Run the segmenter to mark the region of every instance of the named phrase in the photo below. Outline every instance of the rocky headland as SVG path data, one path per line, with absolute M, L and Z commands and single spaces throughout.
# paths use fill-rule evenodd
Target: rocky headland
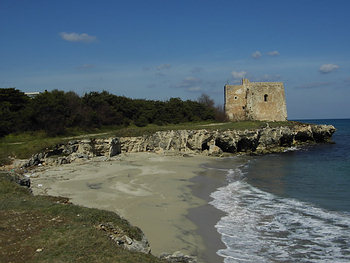
M 286 151 L 290 148 L 310 144 L 331 142 L 331 137 L 336 130 L 334 126 L 330 125 L 320 125 L 304 124 L 298 123 L 293 126 L 267 127 L 250 130 L 209 130 L 205 129 L 197 130 L 180 130 L 158 131 L 153 134 L 134 137 L 127 137 L 100 139 L 72 140 L 65 144 L 60 144 L 51 149 L 34 155 L 22 166 L 27 167 L 39 165 L 59 165 L 83 160 L 98 156 L 107 160 L 109 158 L 121 153 L 149 152 L 162 153 L 189 154 L 197 154 L 213 156 L 225 156 L 235 154 L 250 154 L 255 155 Z

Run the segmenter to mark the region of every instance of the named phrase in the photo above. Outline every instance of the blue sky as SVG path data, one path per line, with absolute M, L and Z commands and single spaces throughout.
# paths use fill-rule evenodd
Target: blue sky
M 345 0 L 321 1 L 302 0 L 268 1 L 234 1 L 155 0 L 141 1 L 64 1 L 0 0 L 0 88 L 15 87 L 25 92 L 57 89 L 76 92 L 82 96 L 85 92 L 106 90 L 114 94 L 128 97 L 165 100 L 175 96 L 184 99 L 195 99 L 205 92 L 219 104 L 223 104 L 223 85 L 238 83 L 243 76 L 253 81 L 282 81 L 285 85 L 289 119 L 310 118 L 350 118 L 350 1 Z

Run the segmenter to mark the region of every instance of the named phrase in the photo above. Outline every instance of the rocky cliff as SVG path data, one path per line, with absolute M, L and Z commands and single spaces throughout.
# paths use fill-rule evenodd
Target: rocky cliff
M 162 131 L 146 136 L 120 138 L 121 148 L 121 152 L 132 152 L 153 151 L 157 152 L 168 151 L 174 151 L 186 153 L 199 153 L 209 155 L 219 155 L 223 153 L 238 153 L 243 152 L 257 154 L 272 152 L 279 152 L 285 150 L 285 148 L 304 144 L 326 142 L 330 142 L 331 137 L 336 130 L 333 125 L 306 125 L 300 124 L 292 127 L 280 127 L 274 128 L 266 127 L 261 129 L 249 130 L 227 130 L 223 131 L 215 130 L 190 130 Z
M 80 140 L 71 141 L 66 144 L 58 145 L 52 149 L 42 153 L 35 154 L 24 166 L 27 167 L 42 164 L 62 164 L 98 156 L 107 159 L 120 153 L 137 152 L 143 152 L 147 151 L 160 153 L 165 152 L 169 152 L 220 156 L 226 154 L 244 153 L 255 154 L 261 154 L 284 151 L 290 147 L 308 144 L 330 142 L 333 134 L 336 130 L 334 126 L 330 125 L 319 125 L 299 124 L 291 127 L 286 126 L 273 128 L 269 127 L 251 130 L 180 130 L 160 131 L 153 134 L 136 137 L 129 137 L 102 139 Z

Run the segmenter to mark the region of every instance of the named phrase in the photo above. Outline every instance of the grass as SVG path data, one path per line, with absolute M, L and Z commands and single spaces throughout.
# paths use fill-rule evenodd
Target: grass
M 261 128 L 266 126 L 268 122 L 269 127 L 288 126 L 294 126 L 296 122 L 287 121 L 285 122 L 274 122 L 252 121 L 241 121 L 239 122 L 227 122 L 223 123 L 209 122 L 196 122 L 159 126 L 151 124 L 145 127 L 130 126 L 128 127 L 102 127 L 102 128 L 89 131 L 77 130 L 78 129 L 68 130 L 66 135 L 62 136 L 52 137 L 47 136 L 45 132 L 41 131 L 13 134 L 8 135 L 0 139 L 0 166 L 11 162 L 9 156 L 14 158 L 23 159 L 29 158 L 32 154 L 40 152 L 57 144 L 66 142 L 73 139 L 81 139 L 86 137 L 93 138 L 120 137 L 139 136 L 147 134 L 152 134 L 158 131 L 175 130 L 197 130 L 201 129 L 216 130 L 214 129 L 222 130 L 233 129 L 240 130 Z
M 165 262 L 153 256 L 124 250 L 111 241 L 104 232 L 96 228 L 97 224 L 110 222 L 121 229 L 128 235 L 138 240 L 141 236 L 141 231 L 114 213 L 102 210 L 86 208 L 67 203 L 67 198 L 43 196 L 33 196 L 26 187 L 22 187 L 11 181 L 10 176 L 5 173 L 0 173 L 0 262 L 124 262 L 133 262 L 158 263 Z

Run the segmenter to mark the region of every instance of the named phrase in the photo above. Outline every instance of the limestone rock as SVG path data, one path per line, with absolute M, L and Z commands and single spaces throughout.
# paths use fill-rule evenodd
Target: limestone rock
M 110 239 L 114 241 L 117 245 L 122 247 L 127 250 L 149 254 L 151 251 L 149 243 L 145 236 L 143 234 L 141 240 L 137 240 L 133 239 L 125 234 L 123 230 L 109 222 L 97 225 L 96 228 L 99 230 L 106 232 Z
M 165 153 L 198 154 L 217 156 L 225 154 L 245 153 L 254 154 L 261 154 L 285 151 L 286 148 L 301 144 L 310 143 L 329 142 L 332 135 L 336 130 L 333 125 L 319 125 L 299 124 L 292 127 L 278 127 L 272 128 L 267 125 L 265 128 L 250 130 L 228 130 L 222 131 L 201 129 L 203 130 L 181 130 L 159 131 L 153 134 L 136 137 L 110 138 L 108 139 L 75 140 L 63 145 L 58 145 L 52 149 L 45 152 L 33 155 L 24 166 L 27 167 L 43 164 L 57 164 L 57 165 L 89 159 L 98 156 L 112 157 L 122 152 L 126 153 L 131 152 L 155 152 L 161 154 Z
M 109 158 L 121 153 L 121 144 L 119 138 L 111 138 L 107 139 L 92 139 L 76 140 L 70 141 L 66 144 L 59 144 L 51 149 L 49 149 L 42 153 L 34 154 L 22 167 L 28 167 L 35 166 L 40 164 L 53 165 L 59 165 L 73 162 L 74 161 L 78 161 L 82 159 L 86 160 L 97 156 L 103 156 Z
M 215 145 L 210 145 L 209 148 L 209 152 L 208 150 L 209 155 L 215 156 L 219 156 L 222 152 L 223 154 L 223 152 L 220 147 L 219 147 Z
M 311 128 L 313 136 L 316 142 L 326 142 L 330 141 L 331 138 L 336 129 L 334 126 L 330 125 L 315 125 Z
M 107 142 L 109 149 L 108 153 L 108 157 L 112 157 L 116 155 L 121 153 L 121 146 L 119 138 L 110 138 Z
M 163 259 L 169 262 L 173 262 L 190 263 L 197 263 L 197 258 L 193 256 L 184 255 L 182 252 L 178 251 L 171 254 L 167 253 L 163 253 L 160 255 L 160 259 Z

